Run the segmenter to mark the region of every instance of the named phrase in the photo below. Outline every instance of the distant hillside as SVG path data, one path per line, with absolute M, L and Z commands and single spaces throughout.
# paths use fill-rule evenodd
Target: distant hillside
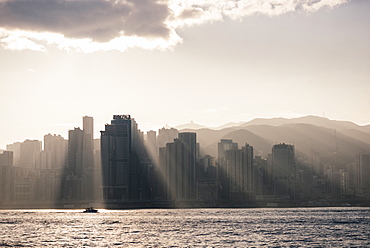
M 217 157 L 217 146 L 218 142 L 222 139 L 231 139 L 235 142 L 239 144 L 239 148 L 247 143 L 253 146 L 255 155 L 267 155 L 269 150 L 271 150 L 271 146 L 272 142 L 253 133 L 245 129 L 241 129 L 233 131 L 228 128 L 228 133 L 218 138 L 217 140 L 213 139 L 211 144 L 205 146 L 201 145 L 204 149 L 201 151 L 205 154 L 210 154 L 215 157 Z M 200 130 L 199 134 L 197 135 L 204 139 L 204 130 Z
M 203 155 L 208 154 L 217 157 L 217 143 L 222 139 L 231 139 L 239 144 L 239 148 L 247 143 L 254 147 L 255 155 L 260 155 L 265 158 L 270 152 L 273 145 L 279 143 L 286 143 L 295 145 L 297 157 L 304 157 L 309 158 L 311 149 L 320 153 L 322 157 L 329 159 L 332 163 L 339 163 L 342 165 L 353 162 L 356 154 L 361 151 L 370 151 L 370 130 L 369 126 L 360 126 L 348 121 L 336 121 L 321 117 L 309 116 L 290 119 L 281 118 L 265 119 L 256 119 L 235 127 L 218 130 L 214 130 L 206 128 L 189 130 L 197 133 L 197 139 L 201 146 L 201 152 Z
M 258 118 L 251 121 L 243 123 L 238 127 L 245 127 L 253 125 L 262 125 L 279 126 L 289 124 L 300 124 L 298 123 L 306 124 L 310 124 L 323 127 L 329 128 L 333 128 L 339 130 L 356 129 L 354 130 L 366 129 L 370 134 L 370 129 L 363 126 L 360 126 L 352 122 L 347 121 L 343 121 L 331 120 L 327 118 L 323 117 L 313 116 L 303 116 L 305 117 L 291 118 L 293 119 L 281 118 L 274 118 L 268 119 Z
M 179 130 L 192 129 L 196 129 L 207 128 L 206 126 L 194 123 L 192 120 L 190 123 L 180 125 L 175 127 L 175 128 Z
M 237 122 L 239 123 L 234 122 L 230 122 L 218 127 L 214 127 L 211 129 L 220 130 L 226 128 L 237 127 L 245 123 L 246 122 Z
M 278 126 L 293 123 L 293 119 L 281 118 L 257 118 L 247 122 L 242 123 L 244 124 L 239 125 L 239 127 L 245 127 L 255 125 L 261 125 Z

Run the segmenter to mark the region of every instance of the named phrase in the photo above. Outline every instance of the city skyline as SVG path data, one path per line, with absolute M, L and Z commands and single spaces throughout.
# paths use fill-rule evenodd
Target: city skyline
M 68 140 L 56 135 L 44 135 L 45 146 L 42 150 L 41 141 L 29 140 L 9 146 L 9 151 L 0 152 L 0 166 L 4 176 L 0 187 L 1 207 L 54 207 L 71 208 L 82 207 L 91 202 L 105 208 L 144 207 L 190 207 L 241 206 L 245 207 L 310 206 L 340 206 L 344 205 L 368 206 L 370 187 L 368 182 L 370 167 L 369 143 L 358 141 L 341 133 L 369 136 L 368 132 L 357 126 L 357 130 L 346 128 L 355 127 L 353 123 L 334 122 L 339 130 L 331 137 L 336 149 L 332 150 L 330 138 L 331 128 L 304 123 L 275 126 L 264 125 L 251 127 L 257 131 L 255 135 L 247 130 L 228 129 L 231 133 L 224 136 L 212 132 L 214 142 L 210 145 L 203 144 L 206 138 L 202 130 L 180 132 L 175 129 L 160 129 L 157 137 L 154 131 L 145 143 L 143 134 L 138 128 L 138 123 L 129 115 L 113 115 L 111 123 L 106 125 L 99 142 L 92 141 L 93 117 L 83 116 L 83 129 L 77 128 L 70 130 Z M 282 142 L 274 143 L 259 137 L 261 132 L 270 137 L 280 132 L 280 137 L 303 135 L 293 144 Z M 205 153 L 204 146 L 213 146 L 217 153 Z M 310 145 L 306 145 L 308 137 L 304 134 L 308 131 Z M 261 150 L 262 146 L 268 147 L 266 152 Z
M 353 122 L 347 121 L 334 120 L 323 117 L 310 115 L 308 116 L 304 116 L 293 118 L 276 117 L 270 118 L 256 118 L 250 121 L 234 122 L 228 122 L 223 125 L 210 127 L 199 124 L 192 121 L 175 126 L 164 125 L 157 128 L 144 130 L 141 127 L 140 122 L 137 127 L 137 128 L 146 135 L 151 132 L 160 133 L 161 129 L 175 129 L 177 132 L 182 131 L 193 130 L 195 131 L 203 129 L 207 129 L 217 131 L 221 131 L 225 129 L 233 128 L 235 130 L 242 130 L 251 125 L 264 125 L 279 126 L 287 124 L 292 124 L 297 123 L 306 124 L 333 129 L 334 133 L 337 125 L 341 129 L 347 127 L 347 128 L 356 126 L 360 128 L 370 128 L 370 125 L 359 125 Z M 2 144 L 0 140 L 0 150 L 7 150 L 6 147 L 16 143 L 21 143 L 25 141 L 36 141 L 41 143 L 43 149 L 46 137 L 52 136 L 64 139 L 68 141 L 69 133 L 77 129 L 79 130 L 83 128 L 84 124 L 75 122 L 69 126 L 65 126 L 61 133 L 46 132 L 39 137 L 29 136 L 26 137 L 22 140 L 14 140 L 10 142 Z M 93 139 L 100 140 L 101 136 L 101 133 L 109 123 L 108 122 L 103 125 L 97 124 L 93 121 L 90 127 L 93 130 L 92 135 Z M 79 118 L 84 122 L 86 118 L 93 119 L 93 116 L 84 116 Z M 369 132 L 364 129 L 362 131 Z M 132 119 L 136 121 L 136 118 Z
M 20 8 L 19 0 L 0 2 L 0 117 L 0 150 L 7 144 L 28 139 L 41 139 L 46 134 L 61 134 L 65 139 L 69 130 L 80 126 L 81 116 L 92 116 L 95 120 L 95 136 L 110 119 L 112 114 L 130 113 L 144 131 L 157 130 L 165 125 L 175 126 L 192 121 L 209 127 L 220 126 L 229 122 L 249 121 L 255 118 L 292 117 L 311 115 L 324 116 L 330 119 L 348 120 L 361 125 L 370 124 L 369 78 L 370 36 L 368 30 L 370 3 L 364 0 L 302 1 L 255 1 L 253 5 L 247 1 L 218 1 L 211 6 L 208 1 L 154 1 L 131 5 L 132 19 L 128 18 L 126 6 L 112 5 L 112 1 L 50 1 L 49 11 L 45 10 L 40 0 L 28 1 L 28 11 Z M 98 8 L 106 14 L 91 22 L 89 18 Z M 79 17 L 71 9 L 87 11 Z M 125 25 L 118 22 L 119 16 L 127 17 Z M 127 24 L 136 22 L 143 25 L 134 26 Z M 53 22 L 44 22 L 54 16 Z

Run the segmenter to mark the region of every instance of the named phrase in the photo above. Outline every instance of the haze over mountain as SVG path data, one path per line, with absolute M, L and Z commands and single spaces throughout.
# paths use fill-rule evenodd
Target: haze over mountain
M 311 155 L 311 150 L 319 152 L 322 159 L 343 166 L 354 161 L 355 155 L 361 151 L 370 151 L 370 130 L 369 125 L 363 126 L 347 121 L 330 120 L 323 117 L 309 116 L 289 119 L 285 118 L 277 118 L 267 119 L 259 118 L 233 127 L 223 128 L 219 130 L 210 128 L 194 129 L 184 129 L 180 131 L 192 131 L 197 133 L 197 138 L 202 149 L 201 151 L 202 155 L 207 154 L 217 157 L 217 143 L 222 139 L 231 139 L 239 144 L 240 147 L 248 143 L 254 147 L 255 155 L 266 157 L 271 151 L 272 145 L 280 143 L 287 143 L 295 145 L 296 155 L 305 159 L 309 159 Z
M 188 123 L 180 125 L 174 127 L 179 130 L 186 129 L 198 129 L 207 128 L 206 126 L 194 123 L 193 121 L 190 121 L 190 123 Z

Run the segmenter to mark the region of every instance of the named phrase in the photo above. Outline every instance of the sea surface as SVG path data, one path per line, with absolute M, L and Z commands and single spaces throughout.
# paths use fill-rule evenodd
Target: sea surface
M 104 210 L 100 209 L 98 213 L 84 213 L 80 210 L 0 210 L 0 246 L 7 247 L 140 247 L 294 247 L 370 247 L 370 208 L 294 208 L 282 209 L 259 208 L 257 209 L 153 209 L 131 210 Z

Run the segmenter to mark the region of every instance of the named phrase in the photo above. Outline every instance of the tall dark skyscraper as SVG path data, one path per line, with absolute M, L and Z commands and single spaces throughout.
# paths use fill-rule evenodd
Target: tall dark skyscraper
M 241 148 L 243 156 L 243 165 L 244 163 L 243 169 L 244 187 L 246 191 L 249 195 L 253 195 L 254 193 L 254 181 L 255 177 L 254 172 L 254 147 L 248 144 L 244 144 L 246 145 Z
M 96 183 L 99 172 L 94 166 L 94 122 L 93 117 L 85 116 L 83 118 L 83 134 L 82 157 L 83 178 L 84 196 L 85 199 L 92 199 L 97 197 L 98 193 L 98 187 Z
M 228 166 L 225 159 L 226 153 L 227 150 L 234 149 L 238 149 L 238 144 L 233 142 L 231 139 L 221 139 L 221 140 L 218 144 L 218 165 L 219 185 L 220 183 L 219 192 L 219 197 L 224 200 L 229 199 L 230 195 L 229 193 L 230 189 L 229 187 L 228 172 Z
M 68 141 L 68 157 L 67 168 L 63 172 L 64 174 L 62 184 L 62 195 L 64 199 L 73 200 L 80 200 L 84 199 L 84 189 L 82 181 L 83 171 L 83 165 L 82 160 L 83 152 L 82 154 L 83 146 L 83 131 L 79 128 L 74 128 L 73 130 L 69 130 Z
M 106 124 L 105 131 L 101 131 L 101 153 L 103 182 L 103 198 L 107 200 L 134 200 L 142 198 L 142 188 L 140 160 L 142 154 L 140 154 L 143 149 L 143 141 L 134 119 L 132 119 L 130 115 L 114 115 L 111 124 Z
M 358 194 L 365 194 L 370 196 L 370 153 L 361 152 L 356 155 L 355 162 L 355 188 Z
M 182 133 L 179 133 L 179 138 L 174 140 L 172 143 L 167 143 L 165 151 L 166 155 L 165 178 L 167 189 L 167 197 L 173 200 L 194 200 L 196 197 L 196 177 L 195 173 L 196 163 L 196 133 L 186 132 Z M 164 149 L 161 150 L 163 153 Z
M 173 143 L 167 143 L 165 148 L 166 154 L 166 162 L 165 160 L 166 166 L 165 173 L 166 173 L 165 177 L 167 193 L 167 198 L 174 200 L 182 200 L 186 199 L 185 194 L 185 190 L 183 181 L 185 172 L 184 169 L 186 163 L 186 166 L 189 162 L 185 156 L 185 145 L 179 139 L 175 139 Z
M 185 147 L 185 156 L 187 156 L 188 163 L 184 165 L 183 170 L 184 168 L 184 179 L 185 195 L 185 199 L 195 199 L 196 197 L 196 172 L 197 154 L 197 150 L 196 133 L 188 132 L 181 132 L 183 133 L 179 133 L 179 140 L 185 144 L 184 149 Z
M 275 195 L 291 199 L 294 199 L 295 189 L 295 150 L 293 145 L 283 144 L 278 144 L 273 146 L 272 151 L 272 157 L 274 181 L 274 193 Z
M 218 163 L 221 164 L 219 165 L 224 164 L 225 154 L 226 151 L 232 149 L 236 149 L 238 148 L 238 144 L 233 142 L 231 139 L 221 139 L 221 140 L 218 144 Z
M 82 172 L 83 168 L 82 164 L 83 140 L 84 137 L 83 132 L 84 131 L 79 128 L 74 128 L 73 130 L 69 130 L 68 145 L 68 166 L 69 172 L 80 177 L 82 177 Z
M 94 136 L 93 138 L 94 128 L 93 130 L 94 124 L 93 117 L 85 116 L 83 118 L 83 136 L 84 134 L 83 148 L 84 152 L 93 152 L 94 146 Z
M 0 152 L 0 203 L 9 202 L 10 200 L 10 202 L 14 200 L 14 182 L 13 184 L 14 177 L 13 156 L 13 152 L 11 151 L 2 151 L 4 152 Z
M 94 184 L 96 171 L 94 167 L 94 153 L 93 130 L 93 117 L 84 116 L 83 119 L 83 129 L 77 128 L 73 130 L 69 130 L 68 149 L 68 164 L 67 169 L 65 172 L 64 191 L 63 193 L 65 198 L 70 199 L 90 200 L 97 198 L 97 186 Z

